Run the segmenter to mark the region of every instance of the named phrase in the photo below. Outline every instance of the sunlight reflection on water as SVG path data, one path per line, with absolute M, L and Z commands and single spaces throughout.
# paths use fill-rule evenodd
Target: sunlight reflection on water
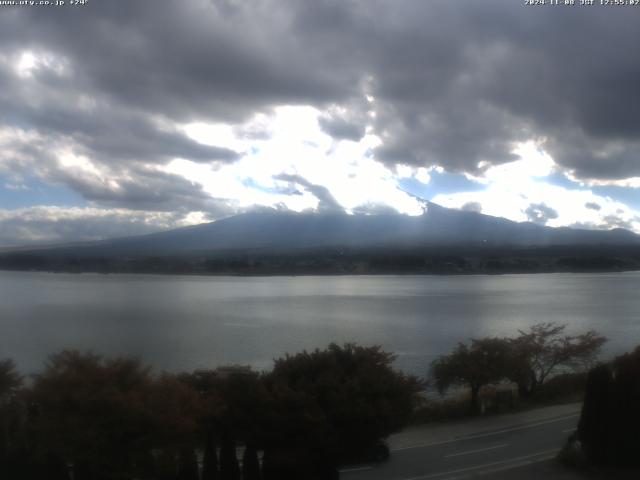
M 65 348 L 90 349 L 101 354 L 135 355 L 159 369 L 186 370 L 229 364 L 249 364 L 258 369 L 269 369 L 274 358 L 284 354 L 326 346 L 330 342 L 355 342 L 365 345 L 379 344 L 398 355 L 397 366 L 414 374 L 425 375 L 434 356 L 448 352 L 456 343 L 473 337 L 515 335 L 517 330 L 542 321 L 568 323 L 572 332 L 593 328 L 610 337 L 604 355 L 621 353 L 640 343 L 640 273 L 507 275 L 503 276 L 325 276 L 294 277 L 220 277 L 27 273 L 23 272 L 0 272 L 0 357 L 13 357 L 24 372 L 38 371 L 49 353 Z

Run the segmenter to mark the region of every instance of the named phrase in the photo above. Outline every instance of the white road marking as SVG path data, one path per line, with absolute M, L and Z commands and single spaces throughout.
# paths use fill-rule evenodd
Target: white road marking
M 360 466 L 362 467 L 357 467 L 342 469 L 339 470 L 340 473 L 354 472 L 361 471 L 370 470 L 373 468 L 370 466 Z
M 513 458 L 506 460 L 493 462 L 454 470 L 403 479 L 404 480 L 424 480 L 472 471 L 500 465 L 504 465 L 510 463 L 521 464 L 536 463 L 530 459 L 537 457 L 545 456 L 535 461 L 543 461 L 553 457 L 558 451 L 557 449 L 553 449 L 528 455 Z
M 479 449 L 468 451 L 445 455 L 444 458 L 447 458 L 461 456 L 471 454 L 478 453 L 490 450 L 501 448 L 508 446 L 508 444 L 500 444 L 502 445 L 498 445 Z
M 391 452 L 395 452 L 400 451 L 419 448 L 424 448 L 432 446 L 448 444 L 463 441 L 487 437 L 500 434 L 534 427 L 562 421 L 579 416 L 579 413 L 574 414 L 562 417 L 514 427 L 504 429 L 487 433 L 465 436 L 443 441 L 419 444 L 391 449 Z

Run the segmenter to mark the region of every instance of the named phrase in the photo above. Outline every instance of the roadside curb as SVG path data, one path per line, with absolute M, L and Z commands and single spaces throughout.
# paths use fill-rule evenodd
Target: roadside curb
M 509 413 L 485 418 L 479 418 L 448 423 L 430 424 L 410 427 L 388 438 L 388 444 L 391 451 L 397 451 L 424 446 L 453 442 L 465 438 L 473 438 L 491 434 L 501 431 L 510 431 L 537 424 L 543 424 L 579 415 L 582 403 L 573 403 L 536 409 L 524 412 Z

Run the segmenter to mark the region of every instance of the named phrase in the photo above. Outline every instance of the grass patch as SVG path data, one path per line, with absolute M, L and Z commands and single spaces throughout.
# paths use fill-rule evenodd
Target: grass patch
M 504 385 L 484 387 L 480 393 L 483 415 L 492 415 L 509 412 L 522 411 L 546 406 L 582 402 L 586 380 L 586 373 L 569 373 L 555 376 L 542 385 L 533 397 L 523 398 L 518 396 L 517 387 Z M 458 420 L 471 417 L 470 408 L 470 395 L 468 391 L 461 391 L 455 394 L 444 397 L 427 397 L 421 405 L 413 413 L 410 423 L 417 424 Z M 513 393 L 504 393 L 509 391 Z

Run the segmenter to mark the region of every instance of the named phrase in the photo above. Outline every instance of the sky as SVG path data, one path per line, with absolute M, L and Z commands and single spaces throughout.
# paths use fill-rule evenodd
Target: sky
M 603 229 L 626 228 L 640 233 L 640 31 L 640 6 L 527 5 L 517 0 L 90 0 L 83 5 L 0 7 L 0 246 L 86 240 L 140 234 L 219 219 L 260 208 L 365 214 L 394 211 L 414 216 L 423 213 L 426 199 L 444 206 L 545 225 Z

